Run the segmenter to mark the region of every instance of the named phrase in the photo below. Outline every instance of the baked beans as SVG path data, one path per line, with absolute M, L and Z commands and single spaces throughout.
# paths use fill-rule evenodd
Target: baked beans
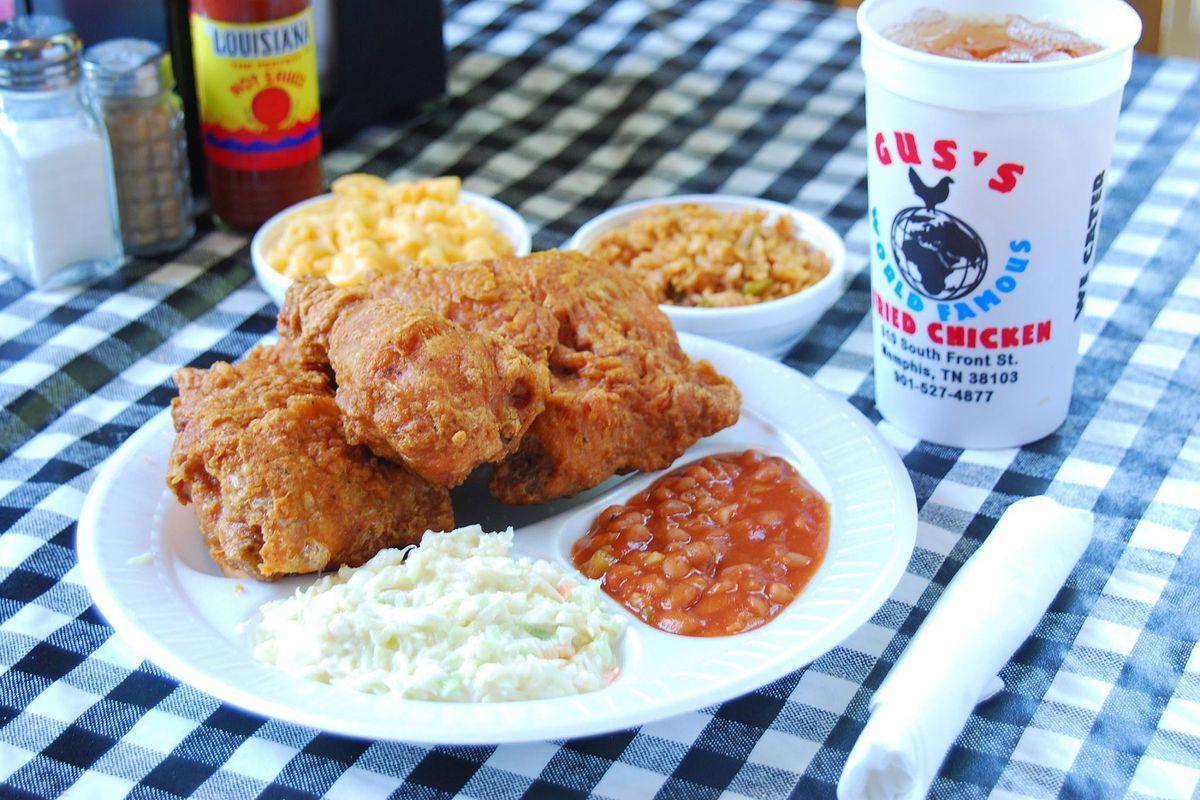
M 696 636 L 722 636 L 752 630 L 774 618 L 803 589 L 824 558 L 829 536 L 829 510 L 826 502 L 785 459 L 750 450 L 740 453 L 714 455 L 684 466 L 664 476 L 623 505 L 610 506 L 599 515 L 590 532 L 573 545 L 573 562 L 588 577 L 601 580 L 605 591 L 646 622 L 666 632 Z

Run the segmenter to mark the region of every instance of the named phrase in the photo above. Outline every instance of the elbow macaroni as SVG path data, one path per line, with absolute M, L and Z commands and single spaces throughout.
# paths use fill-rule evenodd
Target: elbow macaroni
M 321 274 L 338 287 L 357 284 L 369 275 L 394 272 L 407 263 L 434 265 L 513 254 L 513 244 L 496 229 L 486 211 L 459 203 L 460 178 L 448 176 L 391 184 L 382 178 L 366 174 L 349 174 L 332 182 L 332 198 L 298 210 L 285 218 L 283 232 L 264 254 L 270 267 L 292 279 L 309 274 Z

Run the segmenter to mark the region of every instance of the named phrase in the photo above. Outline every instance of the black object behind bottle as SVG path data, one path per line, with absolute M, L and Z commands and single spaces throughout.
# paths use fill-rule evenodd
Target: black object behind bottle
M 322 81 L 322 132 L 327 146 L 334 146 L 372 124 L 401 119 L 424 103 L 444 94 L 446 85 L 446 65 L 442 27 L 442 0 L 355 0 L 349 3 L 330 0 L 333 31 L 333 58 L 327 79 Z
M 326 148 L 337 145 L 372 124 L 400 120 L 446 92 L 446 78 L 442 0 L 314 0 L 315 23 L 332 29 L 317 32 L 330 37 L 329 62 L 323 64 L 320 53 L 322 133 Z M 135 36 L 158 42 L 171 52 L 178 93 L 183 101 L 193 191 L 198 198 L 204 194 L 206 169 L 200 137 L 191 44 L 188 0 L 105 0 L 25 0 L 30 12 L 51 13 L 71 20 L 86 46 L 117 36 Z
M 207 193 L 207 172 L 199 126 L 199 108 L 196 94 L 190 30 L 189 7 L 187 0 L 165 0 L 166 45 L 171 55 L 176 81 L 176 90 L 180 97 L 183 105 L 191 182 L 194 196 L 201 197 Z

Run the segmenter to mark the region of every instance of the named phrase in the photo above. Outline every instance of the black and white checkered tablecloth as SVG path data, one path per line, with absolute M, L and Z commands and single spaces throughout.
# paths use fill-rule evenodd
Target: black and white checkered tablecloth
M 910 472 L 921 511 L 917 547 L 898 588 L 870 622 L 817 662 L 747 696 L 633 730 L 584 740 L 492 747 L 425 747 L 355 740 L 244 713 L 171 678 L 138 655 L 99 617 L 79 576 L 73 541 L 80 505 L 103 459 L 173 397 L 172 369 L 239 358 L 273 327 L 275 309 L 253 281 L 244 239 L 204 227 L 191 248 L 167 261 L 134 261 L 117 277 L 89 287 L 42 293 L 0 278 L 0 797 L 517 797 L 831 797 L 848 752 L 864 724 L 868 699 L 942 590 L 1014 498 L 1043 493 L 1096 513 L 1097 536 L 1050 611 L 1002 675 L 1007 689 L 977 709 L 932 788 L 934 797 L 1200 798 L 1200 343 L 1200 63 L 1138 58 L 1128 87 L 1103 225 L 1103 258 L 1090 280 L 1079 371 L 1069 420 L 1056 435 L 1020 450 L 961 451 L 915 442 L 880 423 Z M 552 3 L 451 2 L 444 25 L 451 66 L 450 99 L 406 125 L 373 129 L 327 159 L 329 175 L 360 169 L 395 178 L 457 173 L 470 189 L 502 199 L 529 219 L 538 249 L 559 245 L 583 220 L 621 201 L 686 191 L 728 191 L 785 201 L 826 218 L 847 240 L 854 280 L 846 294 L 786 360 L 878 421 L 872 398 L 868 305 L 863 84 L 852 15 L 801 3 L 728 0 L 556 0 Z

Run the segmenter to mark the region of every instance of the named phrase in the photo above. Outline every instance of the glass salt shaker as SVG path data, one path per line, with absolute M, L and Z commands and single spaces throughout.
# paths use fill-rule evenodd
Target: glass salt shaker
M 158 254 L 183 248 L 195 232 L 182 103 L 175 91 L 170 61 L 159 45 L 142 39 L 122 38 L 106 41 L 88 48 L 82 56 L 86 90 L 104 120 L 112 150 L 122 239 L 127 252 L 138 255 Z
M 124 259 L 118 228 L 115 189 L 109 149 L 103 125 L 84 100 L 80 84 L 80 41 L 67 20 L 43 15 L 27 15 L 0 24 L 0 267 L 41 289 L 90 279 L 116 271 Z

